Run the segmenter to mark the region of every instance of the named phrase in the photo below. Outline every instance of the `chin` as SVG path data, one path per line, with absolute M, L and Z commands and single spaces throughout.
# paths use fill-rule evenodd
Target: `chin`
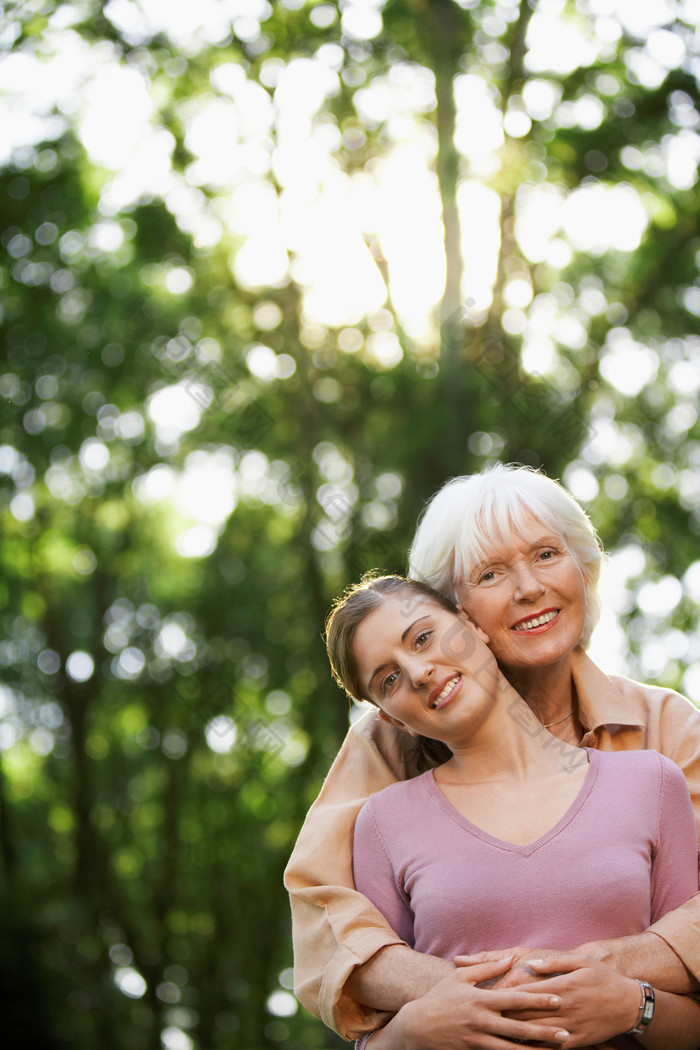
M 571 654 L 576 646 L 576 644 L 570 646 L 542 647 L 541 651 L 534 652 L 525 656 L 516 657 L 514 662 L 509 665 L 520 668 L 545 668 L 568 658 Z

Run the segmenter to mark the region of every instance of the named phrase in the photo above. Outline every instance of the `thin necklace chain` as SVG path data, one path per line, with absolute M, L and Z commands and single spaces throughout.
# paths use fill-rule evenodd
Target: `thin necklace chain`
M 573 707 L 566 715 L 559 719 L 551 723 L 543 724 L 543 728 L 549 728 L 558 724 L 569 718 L 574 712 L 575 708 Z

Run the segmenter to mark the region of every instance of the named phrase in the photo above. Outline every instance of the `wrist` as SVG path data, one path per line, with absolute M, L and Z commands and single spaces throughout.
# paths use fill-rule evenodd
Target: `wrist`
M 581 953 L 618 971 L 624 973 L 618 965 L 621 958 L 624 958 L 624 952 L 620 952 L 618 947 L 623 939 L 610 939 L 608 940 L 602 940 L 586 942 L 576 948 L 576 951 Z
M 392 1020 L 391 1024 L 397 1039 L 397 1044 L 405 1050 L 419 1050 L 425 1043 L 424 1034 L 421 1029 L 421 1022 L 424 1012 L 416 1005 L 419 1000 L 412 1000 L 404 1005 Z
M 628 1034 L 639 1035 L 643 1034 L 648 1028 L 653 1020 L 655 1007 L 655 995 L 654 990 L 650 984 L 646 981 L 636 980 L 639 987 L 640 998 L 637 1005 L 637 1016 L 633 1027 L 628 1030 Z

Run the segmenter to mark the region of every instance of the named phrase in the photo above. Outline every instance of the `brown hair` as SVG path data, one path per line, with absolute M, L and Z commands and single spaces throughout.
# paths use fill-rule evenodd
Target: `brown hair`
M 326 621 L 325 632 L 326 647 L 334 679 L 350 698 L 356 701 L 366 700 L 378 706 L 362 689 L 358 668 L 353 652 L 353 644 L 357 630 L 367 617 L 392 597 L 427 600 L 453 613 L 457 611 L 454 603 L 424 583 L 395 575 L 377 576 L 366 574 L 359 583 L 351 586 L 335 603 Z M 419 736 L 407 758 L 407 766 L 410 777 L 442 763 L 452 755 L 445 743 Z

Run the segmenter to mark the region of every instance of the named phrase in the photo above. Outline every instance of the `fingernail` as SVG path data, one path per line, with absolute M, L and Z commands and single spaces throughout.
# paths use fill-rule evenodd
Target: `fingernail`
M 570 1037 L 570 1033 L 565 1030 L 560 1030 L 555 1033 L 554 1038 L 559 1042 L 563 1043 L 567 1041 Z
M 562 999 L 557 996 L 552 996 L 550 999 L 550 1005 L 553 1007 L 560 1007 L 562 1004 Z
M 526 965 L 531 966 L 540 966 L 544 964 L 544 960 L 540 958 L 536 958 L 538 959 L 533 959 L 527 960 Z

